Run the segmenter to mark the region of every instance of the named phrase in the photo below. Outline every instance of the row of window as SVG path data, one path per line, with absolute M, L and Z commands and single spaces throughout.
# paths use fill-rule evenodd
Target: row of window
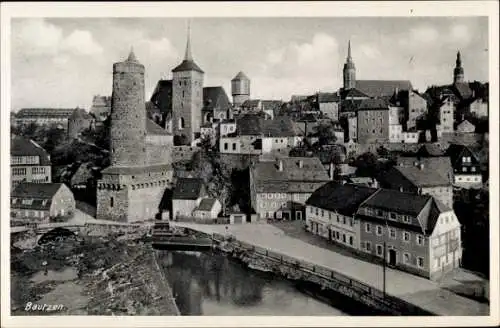
M 366 215 L 370 216 L 374 216 L 383 218 L 386 217 L 386 212 L 380 209 L 376 209 L 367 207 L 364 210 Z M 389 212 L 388 219 L 395 221 L 397 221 L 398 217 L 399 216 L 399 219 L 403 221 L 401 222 L 407 223 L 411 223 L 411 216 L 407 215 L 399 215 L 397 213 L 393 212 Z
M 455 179 L 459 182 L 481 182 L 481 178 L 480 176 L 472 177 L 461 177 L 459 176 Z
M 11 159 L 11 165 L 22 164 L 38 164 L 40 163 L 39 158 L 39 156 L 12 156 Z
M 350 246 L 354 246 L 354 237 L 349 235 L 349 236 L 344 233 L 334 230 L 332 230 L 331 233 L 331 238 L 335 240 L 341 242 L 345 244 L 349 244 Z
M 46 172 L 46 167 L 33 167 L 32 170 L 32 174 L 45 174 Z
M 438 236 L 434 238 L 433 238 L 432 242 L 433 246 L 437 246 L 446 244 L 447 243 L 447 239 L 456 239 L 458 236 L 458 232 L 457 230 L 453 230 L 448 232 L 447 232 Z
M 348 218 L 344 216 L 342 218 L 338 215 L 331 212 L 328 212 L 328 220 L 332 220 L 335 215 L 337 223 L 341 223 L 345 225 L 349 224 L 352 227 L 355 223 L 353 218 Z M 322 209 L 317 208 L 313 209 L 314 208 L 310 207 L 310 213 L 314 212 L 316 216 L 320 216 L 324 218 L 325 216 L 325 211 Z
M 407 252 L 403 252 L 403 263 L 407 265 L 411 265 L 411 254 Z M 375 248 L 376 254 L 377 256 L 382 257 L 384 256 L 383 251 L 383 245 L 377 244 Z M 363 247 L 361 248 L 367 252 L 371 252 L 372 245 L 371 242 L 367 241 L 363 243 Z M 417 265 L 420 269 L 424 267 L 424 258 L 419 256 L 418 258 L 417 256 Z M 395 250 L 395 254 L 398 254 Z
M 232 150 L 235 151 L 237 146 L 237 145 L 236 143 L 232 143 Z M 224 150 L 228 150 L 229 147 L 227 142 L 225 143 L 224 144 Z
M 270 194 L 264 193 L 260 193 L 262 194 L 259 194 L 261 198 L 266 199 L 287 199 L 287 194 L 283 193 L 268 193 Z
M 286 207 L 286 202 L 281 203 L 279 202 L 261 202 L 260 205 L 261 208 L 277 208 L 281 206 L 284 207 Z
M 389 233 L 389 237 L 392 239 L 397 239 L 397 234 L 396 229 L 388 227 L 387 228 L 387 229 Z M 402 240 L 406 242 L 409 242 L 411 238 L 411 233 L 403 230 L 402 235 Z M 375 232 L 377 236 L 381 236 L 384 235 L 384 230 L 382 226 L 378 225 L 376 225 L 376 227 Z M 416 241 L 417 245 L 423 245 L 424 241 L 424 239 L 423 235 L 417 234 L 416 237 Z M 365 232 L 367 233 L 371 233 L 372 231 L 372 225 L 369 223 L 365 223 Z

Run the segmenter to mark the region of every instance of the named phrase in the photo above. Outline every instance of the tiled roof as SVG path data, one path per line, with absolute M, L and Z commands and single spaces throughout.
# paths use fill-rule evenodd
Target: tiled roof
M 312 157 L 284 157 L 278 161 L 266 162 L 259 162 L 252 169 L 253 171 L 254 181 L 257 192 L 287 192 L 294 189 L 297 192 L 313 192 L 317 187 L 316 182 L 328 182 L 329 178 L 324 167 L 318 158 Z M 279 161 L 282 161 L 283 170 L 279 172 Z M 302 169 L 299 165 L 300 160 L 302 163 Z
M 358 110 L 387 110 L 389 109 L 389 105 L 387 101 L 379 98 L 380 99 L 364 99 L 360 101 L 359 105 Z
M 428 195 L 419 195 L 411 193 L 401 192 L 389 189 L 380 189 L 360 205 L 363 206 L 367 206 L 394 212 L 416 216 L 422 211 L 426 204 L 432 197 Z
M 222 110 L 224 111 L 230 109 L 230 104 L 229 99 L 223 87 L 221 86 L 217 86 L 215 87 L 207 87 L 203 88 L 203 100 L 204 106 L 202 110 Z
M 275 110 L 280 109 L 283 104 L 283 102 L 279 100 L 262 100 L 262 110 Z
M 169 135 L 168 131 L 164 129 L 157 124 L 153 121 L 149 119 L 146 119 L 146 125 L 147 133 L 150 135 Z
M 162 113 L 168 113 L 172 111 L 172 80 L 159 80 L 153 93 L 151 97 L 150 101 L 158 107 Z
M 358 109 L 362 101 L 362 100 L 346 100 L 341 103 L 341 112 L 357 112 Z
M 51 166 L 50 157 L 48 152 L 35 142 L 21 136 L 15 135 L 11 137 L 11 145 L 10 143 L 11 148 L 10 153 L 11 151 L 11 156 L 39 156 L 40 166 Z
M 438 146 L 434 144 L 424 144 L 418 151 L 417 153 L 423 156 L 443 156 L 445 152 Z
M 73 108 L 69 109 L 65 108 L 25 108 L 16 113 L 16 118 L 35 117 L 39 117 L 43 118 L 47 117 L 62 118 L 69 118 L 72 114 L 75 109 Z
M 423 164 L 423 173 L 421 174 L 426 174 L 426 172 L 434 172 L 429 174 L 433 176 L 437 173 L 442 177 L 447 179 L 451 182 L 453 170 L 450 158 L 445 156 L 441 156 L 439 157 L 428 157 L 424 158 L 410 157 L 399 157 L 397 161 L 398 167 L 404 166 L 405 167 L 412 167 L 417 168 L 418 165 Z
M 200 73 L 204 73 L 203 71 L 194 61 L 190 60 L 183 60 L 182 63 L 173 69 L 172 72 L 191 71 L 196 71 Z
M 459 83 L 455 83 L 453 86 L 456 90 L 459 96 L 463 99 L 468 99 L 472 97 L 472 91 L 470 88 L 468 83 L 462 82 L 463 83 L 457 82 Z
M 396 90 L 411 90 L 412 88 L 411 82 L 406 80 L 356 80 L 356 89 L 372 97 L 377 97 L 392 96 Z
M 461 165 L 461 160 L 462 156 L 471 156 L 471 158 L 472 164 L 476 164 L 479 163 L 479 158 L 478 154 L 474 151 L 473 151 L 471 147 L 468 147 L 464 145 L 456 144 L 450 144 L 448 149 L 446 153 L 450 158 L 451 162 L 454 167 L 457 165 Z
M 291 137 L 299 135 L 298 129 L 294 123 L 290 118 L 286 117 L 280 117 L 270 120 L 260 119 L 261 130 L 263 137 Z
M 232 81 L 239 80 L 249 80 L 249 79 L 241 70 L 232 80 Z
M 203 184 L 203 180 L 195 178 L 179 178 L 174 189 L 173 194 L 173 199 L 195 200 L 202 196 Z
M 244 115 L 239 117 L 236 121 L 237 127 L 237 131 L 238 135 L 261 135 L 261 129 L 260 120 L 262 119 L 255 115 Z
M 92 163 L 82 163 L 76 171 L 71 178 L 71 184 L 83 184 L 87 183 L 88 179 L 93 177 L 92 168 Z
M 158 171 L 171 170 L 172 166 L 169 164 L 160 164 L 158 165 L 141 166 L 127 167 L 120 167 L 110 166 L 105 169 L 100 173 L 105 174 L 109 174 L 113 175 L 120 174 L 126 175 L 137 174 L 141 174 L 149 172 Z
M 337 212 L 343 215 L 352 216 L 357 210 L 361 203 L 365 201 L 370 196 L 375 193 L 377 189 L 349 184 L 343 185 L 333 181 L 324 185 L 312 193 L 312 194 L 306 202 L 306 204 L 328 210 Z
M 421 169 L 415 166 L 398 166 L 392 168 L 382 176 L 383 181 L 388 184 L 393 188 L 400 186 L 404 188 L 413 187 L 426 187 L 447 186 L 451 185 L 450 179 L 439 172 L 431 169 Z
M 196 210 L 201 211 L 211 211 L 216 203 L 216 199 L 212 198 L 206 198 L 202 199 L 199 205 L 196 209 Z
M 355 88 L 355 89 L 344 90 L 343 95 L 343 99 L 358 98 L 370 98 L 370 96 L 363 92 Z
M 475 125 L 468 121 L 469 120 L 465 120 L 458 124 L 457 129 L 458 130 L 466 131 L 470 131 L 474 132 L 475 130 Z
M 339 102 L 340 100 L 340 96 L 336 93 L 318 93 L 318 103 L 324 103 Z
M 27 198 L 48 199 L 52 199 L 53 197 L 61 187 L 64 184 L 60 183 L 19 183 L 14 189 L 11 194 L 11 199 L 12 197 L 21 198 Z

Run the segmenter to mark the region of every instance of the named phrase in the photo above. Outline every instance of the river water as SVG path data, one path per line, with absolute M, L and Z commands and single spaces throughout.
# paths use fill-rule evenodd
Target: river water
M 348 315 L 331 306 L 301 292 L 291 283 L 268 274 L 258 272 L 246 269 L 240 264 L 221 254 L 208 252 L 173 252 L 161 251 L 160 256 L 160 264 L 166 273 L 180 311 L 182 315 L 233 316 L 245 316 L 264 315 L 287 316 L 299 315 L 306 316 L 333 316 Z

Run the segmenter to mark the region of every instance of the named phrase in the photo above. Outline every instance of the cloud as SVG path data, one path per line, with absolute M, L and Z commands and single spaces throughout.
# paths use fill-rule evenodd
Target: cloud
M 92 35 L 89 31 L 79 30 L 75 30 L 66 38 L 62 41 L 61 46 L 62 49 L 72 52 L 76 54 L 88 55 L 101 54 L 103 51 L 102 47 L 94 40 Z
M 469 44 L 472 38 L 472 34 L 469 27 L 465 25 L 459 24 L 458 25 L 454 25 L 450 27 L 449 36 L 449 40 L 456 43 L 461 46 L 464 46 Z
M 18 28 L 13 35 L 13 48 L 20 53 L 26 56 L 57 55 L 68 53 L 79 55 L 93 55 L 102 53 L 103 49 L 94 39 L 91 33 L 85 30 L 75 30 L 65 37 L 61 28 L 42 19 L 36 18 L 18 20 L 15 28 Z
M 430 26 L 422 26 L 415 28 L 411 28 L 409 38 L 410 36 L 410 41 L 424 43 L 429 43 L 434 42 L 438 39 L 439 35 L 438 31 L 434 28 Z

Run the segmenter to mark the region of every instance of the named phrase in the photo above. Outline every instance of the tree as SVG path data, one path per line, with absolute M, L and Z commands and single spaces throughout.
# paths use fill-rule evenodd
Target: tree
M 334 125 L 329 121 L 324 122 L 324 121 L 314 127 L 315 133 L 318 137 L 318 141 L 320 146 L 324 145 L 333 144 L 337 141 L 337 139 L 335 132 L 336 132 Z

